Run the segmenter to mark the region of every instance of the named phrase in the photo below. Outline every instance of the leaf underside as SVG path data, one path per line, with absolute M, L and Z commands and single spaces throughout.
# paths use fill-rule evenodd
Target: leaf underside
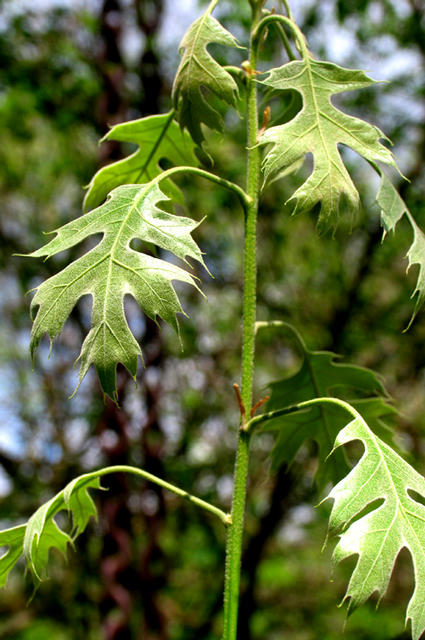
M 124 364 L 134 378 L 141 350 L 127 323 L 124 310 L 124 297 L 128 294 L 136 300 L 146 315 L 155 321 L 159 316 L 178 330 L 177 313 L 183 311 L 171 281 L 177 280 L 196 286 L 195 280 L 188 272 L 173 264 L 130 248 L 130 242 L 136 238 L 169 251 L 182 260 L 190 257 L 203 264 L 202 253 L 190 234 L 199 224 L 188 218 L 171 214 L 162 209 L 162 202 L 170 202 L 159 186 L 159 177 L 143 185 L 127 185 L 118 187 L 112 191 L 107 201 L 101 206 L 56 230 L 54 239 L 29 256 L 34 257 L 50 257 L 75 245 L 95 234 L 102 234 L 102 238 L 96 246 L 38 287 L 31 306 L 33 311 L 37 309 L 31 334 L 31 350 L 33 354 L 45 332 L 53 339 L 58 335 L 73 308 L 81 297 L 88 294 L 92 296 L 92 326 L 82 346 L 80 357 L 80 383 L 93 363 L 95 367 L 104 393 L 116 400 L 116 368 L 118 363 Z
M 208 53 L 207 46 L 212 43 L 216 43 L 237 48 L 237 42 L 233 35 L 227 31 L 208 11 L 192 23 L 180 43 L 182 58 L 176 74 L 173 86 L 173 102 L 176 113 L 176 118 L 182 128 L 187 128 L 194 141 L 201 146 L 204 140 L 201 123 L 212 129 L 221 131 L 223 127 L 222 117 L 212 105 L 204 90 L 209 91 L 220 100 L 236 108 L 238 92 L 238 87 L 233 77 Z
M 128 157 L 101 168 L 93 177 L 89 185 L 84 201 L 84 210 L 87 211 L 101 204 L 106 198 L 109 192 L 118 186 L 125 184 L 137 184 L 149 182 L 161 173 L 160 161 L 165 159 L 175 166 L 197 166 L 198 162 L 194 152 L 195 146 L 188 133 L 181 130 L 171 113 L 150 116 L 116 125 L 104 136 L 103 141 L 111 140 L 137 144 L 139 148 Z M 176 200 L 180 193 L 179 188 L 169 179 L 163 186 L 164 191 Z
M 72 544 L 76 537 L 84 531 L 90 519 L 97 518 L 97 511 L 94 503 L 89 493 L 89 489 L 101 489 L 99 478 L 92 474 L 88 474 L 75 479 L 67 485 L 65 489 L 39 508 L 26 523 L 0 532 L 0 546 L 9 547 L 0 558 L 0 587 L 5 586 L 9 574 L 22 555 L 36 582 L 40 581 L 45 576 L 50 551 L 53 547 L 66 556 L 68 544 Z M 68 534 L 58 526 L 54 518 L 61 510 L 67 510 L 72 516 L 72 531 Z
M 334 561 L 338 562 L 353 555 L 359 556 L 343 601 L 349 599 L 349 609 L 353 610 L 367 600 L 376 591 L 380 599 L 384 596 L 399 552 L 405 547 L 410 552 L 415 572 L 415 588 L 407 608 L 406 621 L 411 621 L 413 639 L 418 640 L 425 629 L 425 547 L 424 543 L 425 507 L 408 494 L 410 490 L 425 498 L 425 480 L 389 446 L 372 432 L 362 417 L 358 416 L 339 433 L 335 443 L 336 451 L 342 445 L 358 439 L 363 443 L 365 451 L 358 463 L 344 479 L 332 489 L 328 497 L 334 501 L 330 518 L 330 531 L 341 535 L 334 552 Z M 381 504 L 358 519 L 361 512 L 374 502 L 384 500 Z
M 308 211 L 320 203 L 319 227 L 321 231 L 336 227 L 341 209 L 353 217 L 359 209 L 359 194 L 341 158 L 338 145 L 344 145 L 356 151 L 359 155 L 372 162 L 378 161 L 396 167 L 393 155 L 390 150 L 381 144 L 380 139 L 387 139 L 381 130 L 365 121 L 344 113 L 332 104 L 331 97 L 342 92 L 371 86 L 374 82 L 363 71 L 346 69 L 329 62 L 317 61 L 307 56 L 304 60 L 294 61 L 271 71 L 262 84 L 280 91 L 294 90 L 302 94 L 303 106 L 296 116 L 287 123 L 269 128 L 260 136 L 259 145 L 271 145 L 263 161 L 263 168 L 266 180 L 302 159 L 310 152 L 313 156 L 313 171 L 306 181 L 299 187 L 289 200 L 294 202 L 293 213 Z
M 271 394 L 267 406 L 267 411 L 274 411 L 315 398 L 329 396 L 342 397 L 352 404 L 378 432 L 386 438 L 391 439 L 391 430 L 384 424 L 384 418 L 396 412 L 385 400 L 386 392 L 378 376 L 371 370 L 353 365 L 335 362 L 337 356 L 330 352 L 309 350 L 301 339 L 297 340 L 303 354 L 303 361 L 299 370 L 292 376 L 270 384 Z M 316 442 L 318 449 L 318 466 L 315 478 L 318 487 L 322 488 L 329 482 L 335 484 L 349 471 L 350 467 L 343 450 L 338 450 L 332 457 L 328 458 L 337 435 L 346 422 L 346 414 L 337 405 L 328 404 L 314 406 L 307 410 L 272 418 L 264 422 L 261 429 L 276 432 L 276 443 L 272 453 L 272 465 L 275 470 L 284 463 L 291 465 L 301 447 L 307 441 L 312 440 Z
M 382 173 L 382 178 L 376 200 L 381 209 L 381 223 L 384 230 L 384 237 L 389 231 L 394 231 L 397 224 L 403 216 L 406 216 L 411 226 L 413 234 L 413 240 L 407 254 L 408 264 L 407 270 L 414 265 L 419 265 L 418 277 L 415 289 L 411 295 L 416 298 L 414 309 L 409 325 L 409 328 L 425 300 L 425 235 L 416 223 L 405 203 L 386 175 Z

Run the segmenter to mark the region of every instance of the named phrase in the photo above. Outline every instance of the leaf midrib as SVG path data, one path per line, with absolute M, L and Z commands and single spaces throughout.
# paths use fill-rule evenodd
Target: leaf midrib
M 188 58 L 187 66 L 189 67 L 188 72 L 191 77 L 191 69 L 193 61 L 196 57 L 195 53 L 196 51 L 198 40 L 203 27 L 205 22 L 210 16 L 209 12 L 207 10 L 200 18 L 198 27 L 196 31 L 195 36 L 193 40 L 192 47 L 186 47 L 186 54 Z
M 107 313 L 108 299 L 110 291 L 110 282 L 113 262 L 116 260 L 115 251 L 117 244 L 126 225 L 128 220 L 132 214 L 134 210 L 143 199 L 148 191 L 157 185 L 162 175 L 152 181 L 146 186 L 140 187 L 141 193 L 135 198 L 126 215 L 123 219 L 118 232 L 116 236 L 109 252 L 109 256 L 108 272 L 106 282 L 105 293 L 102 312 L 102 324 L 107 324 L 107 318 L 106 320 Z M 104 353 L 106 348 L 105 343 L 105 337 L 104 340 Z
M 317 126 L 322 143 L 328 162 L 328 174 L 330 185 L 330 191 L 329 200 L 331 203 L 332 210 L 334 208 L 333 201 L 333 191 L 334 189 L 332 179 L 332 173 L 330 169 L 330 165 L 333 164 L 332 159 L 325 141 L 320 123 L 320 111 L 318 104 L 315 88 L 313 80 L 313 73 L 309 56 L 306 56 L 304 59 L 310 84 L 310 88 L 313 101 L 314 109 L 316 120 Z
M 155 155 L 163 139 L 166 135 L 168 129 L 171 124 L 174 114 L 171 110 L 167 119 L 164 124 L 162 129 L 146 160 L 136 179 L 137 182 L 143 174 L 147 171 L 147 168 Z M 141 147 L 138 148 L 141 150 Z

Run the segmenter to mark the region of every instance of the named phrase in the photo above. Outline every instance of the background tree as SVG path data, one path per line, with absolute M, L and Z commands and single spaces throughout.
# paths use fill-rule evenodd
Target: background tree
M 226 236 L 221 230 L 233 204 L 231 196 L 204 185 L 203 207 L 208 214 L 207 230 L 199 229 L 200 242 L 216 280 L 203 282 L 210 303 L 199 310 L 190 292 L 181 292 L 192 320 L 183 324 L 184 361 L 165 327 L 160 332 L 130 307 L 130 319 L 145 344 L 147 368 L 140 372 L 137 390 L 122 370 L 119 375 L 120 411 L 111 403 L 104 405 L 92 375 L 72 402 L 66 401 L 76 380 L 68 367 L 88 321 L 88 306 L 77 309 L 51 360 L 45 344 L 34 375 L 28 361 L 28 301 L 23 294 L 63 263 L 63 257 L 42 266 L 10 257 L 41 245 L 41 230 L 55 227 L 80 214 L 82 190 L 98 164 L 104 164 L 128 152 L 127 146 L 105 142 L 98 151 L 96 140 L 114 122 L 168 109 L 167 95 L 177 63 L 176 46 L 187 22 L 178 34 L 168 26 L 181 17 L 161 2 L 104 2 L 98 7 L 17 10 L 11 2 L 2 2 L 3 19 L 0 35 L 0 112 L 2 284 L 0 302 L 4 320 L 0 335 L 2 416 L 3 522 L 14 522 L 22 513 L 31 513 L 46 497 L 45 482 L 54 492 L 75 475 L 104 463 L 134 462 L 181 485 L 195 487 L 199 495 L 229 502 L 233 440 L 231 431 L 238 418 L 230 384 L 236 379 L 239 330 L 233 319 L 239 312 L 241 222 L 235 219 Z M 187 520 L 163 492 L 118 477 L 104 503 L 96 534 L 83 539 L 84 553 L 72 558 L 72 572 L 58 560 L 51 582 L 43 584 L 36 599 L 25 608 L 31 587 L 15 575 L 11 591 L 2 594 L 2 638 L 32 638 L 54 632 L 56 638 L 142 638 L 184 640 L 216 637 L 221 603 L 222 534 L 192 511 Z M 350 237 L 342 231 L 317 243 L 314 215 L 288 219 L 274 205 L 287 199 L 280 182 L 263 205 L 260 254 L 260 317 L 283 317 L 303 327 L 310 348 L 332 348 L 355 362 L 380 369 L 405 414 L 400 424 L 405 446 L 423 452 L 422 384 L 424 323 L 420 317 L 404 341 L 400 334 L 411 314 L 402 256 L 408 246 L 410 230 L 403 227 L 381 247 L 376 215 L 364 210 Z M 318 541 L 324 540 L 326 509 L 314 511 L 309 505 L 318 501 L 313 486 L 314 452 L 304 449 L 291 471 L 267 472 L 271 441 L 266 433 L 258 442 L 253 457 L 245 556 L 245 574 L 240 638 L 270 640 L 279 636 L 283 616 L 293 638 L 340 638 L 343 615 L 333 604 L 343 593 L 343 569 L 329 587 L 328 557 L 317 558 Z M 296 15 L 316 51 L 338 63 L 370 69 L 394 80 L 389 86 L 343 98 L 348 110 L 361 115 L 373 105 L 377 120 L 393 140 L 405 174 L 416 182 L 404 195 L 417 220 L 423 223 L 423 176 L 424 97 L 420 71 L 424 65 L 424 28 L 420 5 L 378 2 L 344 2 L 307 3 Z M 401 594 L 411 589 L 407 562 L 401 562 L 391 596 L 376 614 L 372 604 L 354 614 L 347 627 L 347 638 L 403 638 Z M 261 338 L 257 387 L 296 368 L 299 356 L 285 337 Z M 242 125 L 234 118 L 231 138 L 212 140 L 217 165 L 237 180 L 244 170 L 235 150 L 243 137 Z M 246 2 L 235 2 L 220 11 L 226 27 L 249 21 Z M 299 479 L 299 466 L 311 466 L 310 477 Z M 364 166 L 349 157 L 360 180 Z M 188 206 L 198 197 L 186 186 Z M 375 54 L 388 62 L 376 71 Z M 258 529 L 250 516 L 263 515 Z M 278 33 L 275 52 L 267 54 L 278 60 Z M 365 189 L 365 201 L 374 197 Z M 279 107 L 272 103 L 272 118 Z

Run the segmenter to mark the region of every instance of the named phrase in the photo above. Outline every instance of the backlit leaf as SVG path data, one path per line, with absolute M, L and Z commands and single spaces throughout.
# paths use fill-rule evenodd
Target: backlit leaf
M 204 137 L 201 127 L 201 122 L 213 129 L 221 131 L 223 126 L 222 117 L 212 105 L 206 91 L 210 92 L 219 99 L 236 108 L 238 88 L 234 79 L 210 54 L 207 49 L 209 44 L 215 43 L 233 47 L 238 47 L 237 42 L 233 35 L 222 26 L 211 14 L 210 8 L 192 24 L 185 34 L 180 44 L 182 58 L 175 77 L 173 88 L 173 102 L 176 113 L 176 117 L 182 128 L 187 128 L 193 139 L 198 145 L 202 145 Z
M 0 587 L 5 587 L 9 573 L 21 556 L 23 551 L 23 543 L 26 529 L 26 525 L 20 525 L 0 532 L 0 547 L 7 547 L 7 548 L 0 557 Z
M 139 148 L 128 157 L 101 168 L 93 177 L 88 187 L 84 202 L 84 209 L 89 210 L 101 204 L 112 189 L 123 184 L 138 184 L 148 182 L 161 173 L 162 169 L 159 163 L 164 159 L 176 166 L 194 166 L 198 164 L 194 151 L 194 144 L 187 132 L 182 131 L 173 118 L 173 112 L 166 114 L 150 116 L 116 125 L 104 136 L 103 141 L 112 140 L 137 144 Z M 174 198 L 179 192 L 178 188 L 169 180 L 167 184 Z
M 50 552 L 53 547 L 66 556 L 68 544 L 72 544 L 75 539 L 86 527 L 91 517 L 97 518 L 97 512 L 91 497 L 88 493 L 89 489 L 101 489 L 99 478 L 93 473 L 77 477 L 60 492 L 36 511 L 26 524 L 0 531 L 0 546 L 8 546 L 7 550 L 0 560 L 0 586 L 5 586 L 8 574 L 23 554 L 27 565 L 37 582 L 44 577 Z M 62 510 L 67 510 L 71 514 L 73 523 L 72 532 L 67 533 L 60 528 L 55 520 L 55 516 Z
M 178 330 L 177 313 L 183 311 L 172 283 L 174 279 L 196 286 L 194 279 L 188 272 L 173 264 L 130 248 L 131 241 L 136 238 L 169 251 L 182 260 L 188 256 L 203 264 L 202 253 L 190 234 L 199 224 L 188 218 L 166 213 L 159 204 L 169 200 L 159 187 L 161 176 L 143 185 L 127 185 L 118 187 L 112 191 L 106 203 L 55 231 L 55 238 L 30 256 L 35 257 L 49 257 L 73 246 L 94 234 L 102 234 L 102 238 L 95 247 L 39 286 L 32 302 L 32 309 L 36 310 L 31 337 L 31 349 L 33 354 L 46 331 L 52 340 L 58 335 L 73 308 L 81 297 L 88 294 L 92 296 L 92 327 L 83 344 L 80 356 L 80 383 L 92 363 L 95 366 L 104 392 L 115 399 L 117 363 L 122 363 L 135 377 L 140 347 L 128 326 L 124 310 L 124 297 L 131 294 L 146 314 L 155 321 L 159 316 Z

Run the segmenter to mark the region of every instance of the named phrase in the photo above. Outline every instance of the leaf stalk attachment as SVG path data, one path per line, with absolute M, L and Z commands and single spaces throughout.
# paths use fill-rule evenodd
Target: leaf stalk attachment
M 133 474 L 157 485 L 173 493 L 219 518 L 225 526 L 231 525 L 231 516 L 215 506 L 160 478 L 140 468 L 124 465 L 115 465 L 82 475 L 74 479 L 50 500 L 38 508 L 25 524 L 0 531 L 0 546 L 8 548 L 0 557 L 0 587 L 5 585 L 10 571 L 23 554 L 28 567 L 31 571 L 36 583 L 40 582 L 45 575 L 51 547 L 66 555 L 69 544 L 73 545 L 76 538 L 84 531 L 92 517 L 97 518 L 97 509 L 88 490 L 101 490 L 100 478 L 108 474 L 121 472 Z M 72 516 L 72 528 L 69 534 L 60 527 L 55 520 L 55 515 L 66 509 Z
M 198 176 L 208 180 L 226 189 L 234 192 L 238 197 L 245 210 L 252 204 L 252 199 L 246 191 L 233 182 L 220 177 L 210 172 L 197 167 L 184 166 L 182 167 L 173 167 L 163 172 L 158 178 L 158 182 L 159 182 L 175 174 L 182 173 L 190 174 Z
M 277 410 L 266 412 L 249 420 L 246 425 L 246 430 L 252 432 L 260 425 L 270 419 L 304 410 L 318 404 L 333 404 L 340 407 L 350 413 L 353 418 L 361 417 L 359 413 L 347 402 L 335 397 L 319 397 L 296 404 L 287 406 Z
M 121 472 L 131 474 L 140 477 L 161 487 L 175 494 L 202 509 L 218 517 L 226 526 L 231 524 L 230 514 L 226 513 L 221 509 L 182 489 L 142 469 L 126 465 L 117 465 L 108 467 L 98 471 L 87 474 L 87 478 L 97 477 L 101 477 L 108 474 Z

